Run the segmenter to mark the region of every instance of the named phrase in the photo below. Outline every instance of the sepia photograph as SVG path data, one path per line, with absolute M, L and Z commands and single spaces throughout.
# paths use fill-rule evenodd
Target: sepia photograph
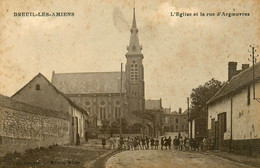
M 260 167 L 260 13 L 260 0 L 78 0 L 0 0 L 0 167 L 7 168 L 154 168 L 251 168 Z

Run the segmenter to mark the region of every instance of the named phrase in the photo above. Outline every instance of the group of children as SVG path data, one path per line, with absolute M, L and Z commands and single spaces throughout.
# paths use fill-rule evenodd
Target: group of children
M 145 150 L 152 149 L 150 150 L 159 149 L 159 144 L 161 144 L 161 149 L 171 149 L 171 145 L 172 141 L 171 137 L 163 137 L 162 136 L 161 141 L 157 138 L 152 138 L 154 137 L 148 138 L 147 136 L 143 137 L 136 136 L 134 137 L 129 137 L 125 138 L 117 136 L 118 137 L 109 137 L 107 138 L 103 137 L 102 140 L 102 145 L 104 149 L 108 141 L 109 149 L 115 149 L 134 150 Z
M 102 140 L 102 145 L 104 149 L 108 141 L 109 149 L 114 149 L 135 150 L 139 150 L 158 149 L 160 143 L 161 150 L 162 149 L 171 149 L 172 143 L 173 143 L 174 147 L 175 149 L 184 150 L 198 150 L 207 149 L 207 142 L 205 138 L 204 138 L 202 142 L 197 141 L 199 140 L 194 139 L 190 139 L 184 136 L 184 137 L 180 136 L 180 137 L 175 136 L 173 142 L 170 136 L 167 138 L 166 136 L 162 137 L 161 137 L 160 141 L 157 136 L 157 138 L 148 138 L 147 136 L 143 137 L 138 136 L 125 138 L 117 136 L 118 137 L 109 137 L 107 138 L 103 137 Z

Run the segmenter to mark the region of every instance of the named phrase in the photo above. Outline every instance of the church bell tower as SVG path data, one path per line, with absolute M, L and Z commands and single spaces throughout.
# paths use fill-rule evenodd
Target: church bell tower
M 145 101 L 144 96 L 144 69 L 142 61 L 143 59 L 143 54 L 141 53 L 142 47 L 139 43 L 138 33 L 138 29 L 136 24 L 135 11 L 135 7 L 133 10 L 133 18 L 132 27 L 130 30 L 131 33 L 129 46 L 127 48 L 127 52 L 125 56 L 126 56 L 127 61 L 125 69 L 126 73 L 126 96 L 127 96 L 129 112 L 143 112 L 144 110 L 144 105 Z

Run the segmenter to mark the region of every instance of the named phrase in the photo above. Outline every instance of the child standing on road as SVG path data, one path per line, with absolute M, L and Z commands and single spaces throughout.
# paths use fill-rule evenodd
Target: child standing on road
M 164 137 L 162 137 L 161 140 L 161 150 L 163 150 L 164 142 Z
M 171 149 L 171 145 L 172 141 L 171 137 L 169 135 L 168 141 L 169 151 Z
M 159 141 L 158 136 L 155 141 L 155 149 L 158 149 L 159 143 Z
M 149 139 L 146 135 L 146 149 L 149 150 Z
M 102 139 L 102 144 L 104 150 L 105 148 L 106 142 L 106 138 L 104 136 Z
M 153 151 L 154 143 L 154 139 L 152 137 L 150 141 L 151 143 L 151 148 Z

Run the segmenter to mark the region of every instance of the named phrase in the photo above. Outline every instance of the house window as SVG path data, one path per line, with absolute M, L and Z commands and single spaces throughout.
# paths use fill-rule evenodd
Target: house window
M 178 123 L 178 119 L 176 119 L 176 123 Z
M 169 122 L 169 121 L 168 117 L 165 117 L 165 124 L 168 124 Z
M 178 125 L 176 125 L 176 130 L 178 130 Z
M 36 84 L 36 90 L 40 90 L 40 85 L 38 84 Z
M 247 105 L 250 105 L 250 96 L 251 98 L 250 93 L 250 86 L 248 86 L 247 101 Z

